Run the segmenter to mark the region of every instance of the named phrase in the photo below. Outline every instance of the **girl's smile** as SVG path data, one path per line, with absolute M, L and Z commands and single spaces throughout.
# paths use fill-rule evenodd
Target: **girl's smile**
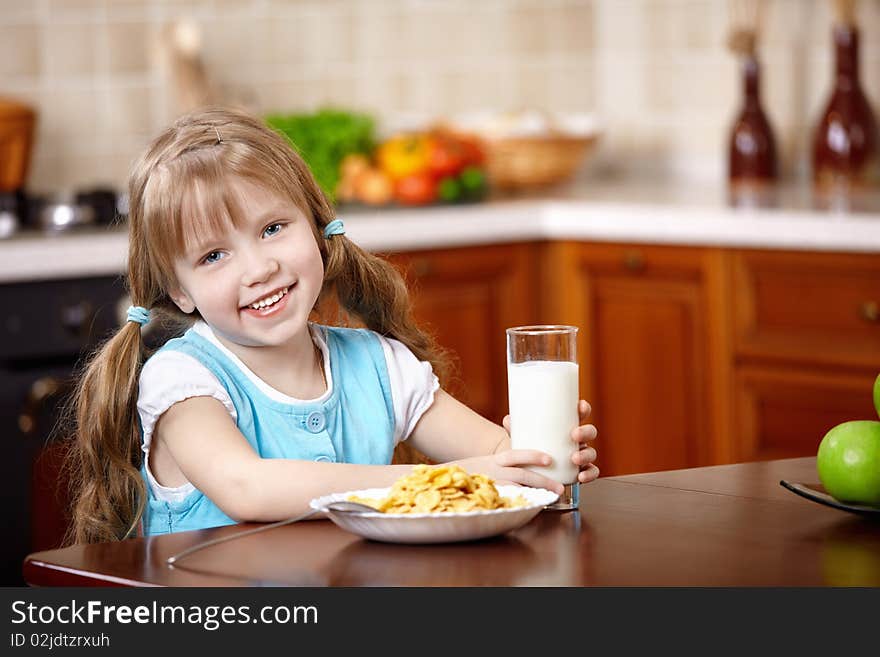
M 242 313 L 252 317 L 261 318 L 272 316 L 281 311 L 287 304 L 291 289 L 295 287 L 295 283 L 292 285 L 288 285 L 265 296 L 250 304 L 247 304 L 240 309 Z

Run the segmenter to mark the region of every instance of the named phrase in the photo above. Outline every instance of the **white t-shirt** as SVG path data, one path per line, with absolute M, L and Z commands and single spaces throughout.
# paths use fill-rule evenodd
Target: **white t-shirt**
M 192 356 L 178 351 L 169 350 L 159 352 L 147 361 L 140 374 L 137 407 L 143 432 L 143 448 L 148 481 L 155 495 L 160 499 L 175 501 L 182 499 L 194 489 L 190 482 L 176 487 L 165 487 L 157 482 L 150 471 L 148 457 L 153 431 L 158 420 L 173 404 L 191 397 L 204 396 L 212 397 L 221 402 L 235 421 L 237 416 L 232 400 L 224 387 L 209 369 Z M 394 415 L 394 443 L 406 440 L 423 414 L 432 404 L 439 382 L 429 362 L 418 360 L 406 346 L 397 340 L 375 334 L 383 348 L 389 377 Z M 209 326 L 201 320 L 193 325 L 194 331 L 218 348 L 265 394 L 272 399 L 284 403 L 294 403 L 321 401 L 329 396 L 333 388 L 332 372 L 326 340 L 320 326 L 309 323 L 310 332 L 323 357 L 323 366 L 327 382 L 327 391 L 319 398 L 312 400 L 295 399 L 271 387 L 261 379 L 219 341 Z

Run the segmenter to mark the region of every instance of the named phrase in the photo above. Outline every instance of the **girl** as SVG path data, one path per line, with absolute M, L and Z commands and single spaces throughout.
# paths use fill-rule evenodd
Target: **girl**
M 76 488 L 72 540 L 80 542 L 122 539 L 141 529 L 149 535 L 248 521 L 276 521 L 303 513 L 313 497 L 340 490 L 386 486 L 410 471 L 410 465 L 391 465 L 393 447 L 403 439 L 435 461 L 454 461 L 467 470 L 500 480 L 561 491 L 562 485 L 525 468 L 551 461 L 543 452 L 510 449 L 508 433 L 444 393 L 433 370 L 444 363 L 431 339 L 413 323 L 404 281 L 389 263 L 362 250 L 350 240 L 301 159 L 282 137 L 251 116 L 223 109 L 208 109 L 182 117 L 151 143 L 130 177 L 128 284 L 132 303 L 127 322 L 100 350 L 85 370 L 74 403 L 76 426 L 72 463 Z M 140 328 L 153 318 L 180 320 L 191 327 L 148 358 Z M 321 326 L 308 320 L 319 299 L 330 295 L 367 329 Z M 596 479 L 595 450 L 585 444 L 597 435 L 591 424 L 572 430 L 572 459 L 580 467 L 579 482 Z M 586 401 L 579 402 L 582 420 L 590 413 Z

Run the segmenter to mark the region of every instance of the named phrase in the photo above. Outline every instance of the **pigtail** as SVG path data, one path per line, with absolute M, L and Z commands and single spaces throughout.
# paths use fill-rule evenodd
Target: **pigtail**
M 139 377 L 143 363 L 150 353 L 143 343 L 140 323 L 128 321 L 95 352 L 82 369 L 75 391 L 68 403 L 64 423 L 70 427 L 69 447 L 65 465 L 71 493 L 71 522 L 65 543 L 90 543 L 124 539 L 136 534 L 146 505 L 147 491 L 140 470 L 143 459 L 137 404 Z M 130 182 L 131 208 L 129 227 L 128 281 L 130 297 L 136 304 L 150 309 L 154 320 L 174 308 L 164 291 L 148 256 L 142 218 L 142 200 L 149 172 L 155 164 L 155 157 L 148 154 L 143 157 Z
M 326 241 L 325 281 L 334 286 L 340 306 L 346 311 L 362 321 L 366 327 L 381 334 L 398 340 L 408 347 L 418 359 L 430 362 L 441 383 L 446 381 L 451 372 L 451 360 L 447 352 L 439 346 L 431 334 L 418 325 L 414 318 L 406 282 L 400 273 L 389 261 L 365 251 L 342 235 L 336 235 Z
M 70 481 L 73 489 L 72 510 L 72 525 L 68 533 L 68 543 L 88 543 L 122 539 L 134 534 L 145 504 L 146 488 L 139 469 L 141 462 L 140 439 L 136 413 L 137 384 L 142 362 L 142 346 L 139 323 L 127 322 L 114 336 L 107 341 L 87 364 L 74 395 L 71 413 L 75 427 L 68 461 Z

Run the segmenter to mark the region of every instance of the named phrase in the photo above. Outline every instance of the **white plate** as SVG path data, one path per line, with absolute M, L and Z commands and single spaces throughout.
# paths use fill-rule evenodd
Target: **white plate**
M 455 513 L 388 514 L 378 512 L 361 514 L 337 512 L 327 509 L 327 505 L 335 501 L 345 500 L 352 496 L 380 499 L 388 495 L 390 488 L 376 488 L 336 493 L 314 499 L 309 503 L 312 509 L 324 511 L 333 522 L 343 529 L 373 540 L 396 543 L 443 543 L 481 539 L 501 534 L 525 525 L 545 507 L 558 499 L 558 494 L 547 490 L 500 484 L 497 489 L 501 496 L 514 498 L 520 494 L 528 503 L 524 506 L 492 510 L 483 510 Z

